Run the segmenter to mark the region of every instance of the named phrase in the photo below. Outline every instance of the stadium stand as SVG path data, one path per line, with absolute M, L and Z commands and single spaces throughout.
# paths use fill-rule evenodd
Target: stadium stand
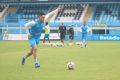
M 6 21 L 2 23 L 6 23 L 3 25 L 7 25 L 11 26 L 15 25 L 18 26 L 23 25 L 29 20 L 33 19 L 37 19 L 37 15 L 38 16 L 40 12 L 44 12 L 46 15 L 50 10 L 51 12 L 52 6 L 48 5 L 49 6 L 45 5 L 47 6 L 43 5 L 45 6 L 41 5 L 43 6 L 39 5 L 30 5 L 16 6 L 10 5 L 3 19 L 5 19 L 2 21 Z
M 64 1 L 62 2 L 66 1 L 70 1 L 69 2 L 73 1 L 84 2 L 119 2 L 119 0 L 48 0 L 51 1 Z
M 49 9 L 50 6 L 46 6 L 32 5 L 28 5 L 30 6 L 24 5 L 26 6 L 19 7 L 17 11 L 17 14 L 22 14 L 21 18 L 24 19 L 33 19 L 38 17 L 36 16 L 38 16 L 40 12 L 48 13 Z
M 93 18 L 91 19 L 96 23 L 107 24 L 109 26 L 119 26 L 120 24 L 119 25 L 120 21 L 120 15 L 119 17 L 120 13 L 120 5 L 118 4 L 119 5 L 114 4 L 110 5 L 105 5 L 101 4 L 103 5 L 100 4 L 98 5 L 94 5 L 96 6 L 92 8 L 94 8 L 93 14 Z
M 77 2 L 75 1 L 80 2 L 119 2 L 119 0 L 1 0 L 1 2 L 29 2 L 34 1 L 32 2 L 37 1 L 37 2 L 41 1 L 39 2 L 43 1 L 47 1 L 60 2 L 58 1 L 62 2 L 60 1 L 65 2 L 65 1 L 70 2 Z
M 91 22 L 93 25 L 100 24 L 106 24 L 108 26 L 119 26 L 120 24 L 120 9 L 119 4 L 64 4 L 60 4 L 56 6 L 57 5 L 45 5 L 41 4 L 43 5 L 36 4 L 30 5 L 32 4 L 28 4 L 24 5 L 10 5 L 8 11 L 7 11 L 5 16 L 4 17 L 5 20 L 2 20 L 6 22 L 6 24 L 9 23 L 15 23 L 19 25 L 19 24 L 22 25 L 28 20 L 32 19 L 36 19 L 39 13 L 42 12 L 46 13 L 46 14 L 56 7 L 61 7 L 62 9 L 62 11 L 54 16 L 55 17 L 51 20 L 51 24 L 53 22 L 67 22 L 65 23 L 69 22 L 73 23 L 74 22 L 83 22 L 81 21 L 84 17 L 82 16 L 88 16 L 89 21 L 88 19 L 87 21 Z M 85 9 L 86 9 L 87 5 L 90 6 L 88 7 L 87 11 L 90 10 L 89 12 L 84 13 Z M 92 1 L 101 1 L 99 0 L 90 0 L 87 2 Z M 114 1 L 116 2 L 120 0 L 110 0 L 111 2 Z M 58 0 L 58 2 L 61 1 L 68 1 L 66 0 Z M 50 0 L 48 1 L 53 1 L 53 2 L 57 0 Z M 104 2 L 106 0 L 100 0 Z M 90 9 L 89 9 L 89 7 L 90 7 L 92 8 Z M 69 0 L 72 1 L 74 0 Z M 88 13 L 91 12 L 90 14 Z M 15 0 L 17 1 L 19 0 Z M 3 6 L 2 4 L 1 6 Z
M 26 5 L 22 6 L 18 6 L 15 12 L 13 13 L 9 13 L 7 16 L 7 18 L 12 19 L 12 18 L 21 19 L 33 19 L 37 18 L 37 17 L 41 11 L 42 12 L 47 13 L 48 10 L 49 12 L 49 6 L 46 6 L 42 7 L 44 6 L 35 5 L 31 5 L 27 6 L 29 5 Z M 11 8 L 12 8 L 12 7 L 11 6 Z
M 5 5 L 0 5 L 0 12 L 2 12 L 5 7 L 3 6 Z
M 74 19 L 74 21 L 79 20 L 82 14 L 85 7 L 85 5 L 80 4 L 82 5 L 67 4 L 69 5 L 64 4 L 66 5 L 60 5 L 59 7 L 63 8 L 61 9 L 63 10 L 59 13 L 57 15 L 55 20 L 59 20 L 61 22 L 62 21 L 66 21 L 64 22 L 68 21 L 66 22 L 72 22 Z

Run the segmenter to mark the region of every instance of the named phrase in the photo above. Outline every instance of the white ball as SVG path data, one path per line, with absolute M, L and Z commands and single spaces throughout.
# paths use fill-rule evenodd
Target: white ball
M 53 43 L 52 45 L 53 47 L 57 47 L 56 43 Z
M 60 47 L 65 46 L 61 43 L 60 42 L 58 46 Z
M 68 62 L 67 64 L 67 68 L 70 70 L 73 70 L 75 67 L 75 63 L 71 61 L 72 62 Z

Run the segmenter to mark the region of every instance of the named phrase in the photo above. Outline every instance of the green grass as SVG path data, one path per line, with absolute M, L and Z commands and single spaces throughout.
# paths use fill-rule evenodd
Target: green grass
M 80 47 L 76 45 L 72 46 L 60 47 L 50 47 L 40 46 L 38 47 L 38 51 L 39 61 L 41 65 L 41 67 L 37 69 L 34 68 L 34 61 L 32 56 L 26 60 L 28 61 L 26 63 L 23 67 L 21 64 L 21 59 L 23 55 L 29 51 L 29 45 L 27 41 L 1 41 L 0 44 L 0 80 L 120 80 L 120 42 L 118 41 L 100 41 L 102 42 L 96 41 L 89 41 L 88 44 L 87 48 L 80 48 Z M 67 70 L 66 65 L 68 61 L 72 61 L 75 62 L 76 66 L 75 70 Z

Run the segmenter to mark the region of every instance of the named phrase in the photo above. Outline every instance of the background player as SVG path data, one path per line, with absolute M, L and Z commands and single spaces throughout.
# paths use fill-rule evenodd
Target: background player
M 63 45 L 64 45 L 64 40 L 66 33 L 66 26 L 62 25 L 64 24 L 62 22 L 61 25 L 59 28 L 60 36 L 60 40 Z
M 8 37 L 8 31 L 6 29 L 3 34 L 3 40 L 8 40 L 9 35 Z
M 28 35 L 29 42 L 31 47 L 30 52 L 27 53 L 22 59 L 22 60 L 21 64 L 24 65 L 26 60 L 29 56 L 33 55 L 34 59 L 35 68 L 41 67 L 40 66 L 39 62 L 38 64 L 37 53 L 37 46 L 39 43 L 41 34 L 44 24 L 44 22 L 49 22 L 53 15 L 59 11 L 60 11 L 60 8 L 57 8 L 57 9 L 49 13 L 45 16 L 44 13 L 40 13 L 39 17 L 38 15 L 38 20 L 34 21 L 31 21 L 25 24 L 26 30 L 26 31 Z
M 87 34 L 87 32 L 91 31 L 90 30 L 89 27 L 86 23 L 86 21 L 84 21 L 82 26 L 81 26 L 82 38 L 82 44 L 81 48 L 86 47 Z
M 69 30 L 68 30 L 70 42 L 70 45 L 74 44 L 73 43 L 74 35 L 74 31 L 73 26 L 74 25 L 70 26 Z
M 45 33 L 43 42 L 44 44 L 47 37 L 48 40 L 50 44 L 50 38 L 49 40 L 50 32 L 50 25 L 49 27 L 48 22 L 46 22 L 45 31 Z

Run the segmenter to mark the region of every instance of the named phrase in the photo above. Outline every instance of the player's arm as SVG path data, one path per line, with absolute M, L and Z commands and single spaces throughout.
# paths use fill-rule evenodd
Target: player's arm
M 80 32 L 82 32 L 82 25 L 79 29 Z
M 35 25 L 35 21 L 31 21 L 25 24 L 25 29 L 27 34 L 31 34 L 29 32 L 29 28 Z
M 59 13 L 57 12 L 61 10 L 61 8 L 58 8 L 53 11 L 49 13 L 45 16 L 45 20 L 43 21 L 48 22 L 49 22 L 53 16 L 53 15 Z
M 29 30 L 29 28 L 35 25 L 35 21 L 31 21 L 27 23 L 26 22 L 25 27 L 26 33 L 28 34 L 28 38 L 32 37 L 31 36 Z
M 91 27 L 88 27 L 87 32 L 90 32 L 91 31 Z

